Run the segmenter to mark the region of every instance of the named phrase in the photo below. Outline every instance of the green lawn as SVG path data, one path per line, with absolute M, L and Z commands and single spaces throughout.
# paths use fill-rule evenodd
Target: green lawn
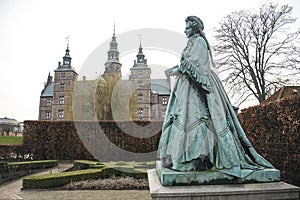
M 19 136 L 0 136 L 0 144 L 22 144 L 22 141 L 23 137 Z

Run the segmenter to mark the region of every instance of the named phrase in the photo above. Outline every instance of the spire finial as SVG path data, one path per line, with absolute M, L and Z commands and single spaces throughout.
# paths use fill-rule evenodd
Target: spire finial
M 141 39 L 141 34 L 137 35 L 139 36 L 140 43 L 140 47 L 141 47 L 141 43 L 142 37 Z
M 114 30 L 113 34 L 115 37 L 115 21 L 114 24 Z
M 67 43 L 67 49 L 69 49 L 69 36 L 66 37 Z

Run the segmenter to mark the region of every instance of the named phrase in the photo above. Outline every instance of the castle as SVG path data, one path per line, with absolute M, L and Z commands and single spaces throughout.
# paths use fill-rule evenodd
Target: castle
M 81 96 L 73 94 L 73 89 L 81 86 L 90 85 L 86 83 L 91 83 L 100 82 L 100 87 L 106 87 L 106 82 L 112 78 L 122 81 L 122 85 L 134 85 L 135 91 L 133 95 L 135 105 L 131 112 L 131 120 L 141 120 L 145 121 L 158 120 L 163 120 L 166 110 L 171 91 L 170 86 L 170 81 L 169 77 L 162 79 L 150 79 L 151 69 L 148 65 L 142 48 L 141 41 L 138 50 L 134 64 L 130 69 L 130 73 L 129 80 L 122 80 L 121 70 L 122 66 L 119 60 L 118 44 L 116 40 L 115 32 L 114 32 L 110 43 L 110 47 L 107 60 L 105 64 L 105 71 L 98 80 L 86 80 L 85 77 L 80 82 L 78 79 L 78 74 L 71 64 L 72 59 L 70 55 L 69 44 L 63 57 L 63 63 L 59 62 L 57 69 L 54 70 L 54 81 L 49 72 L 47 81 L 45 84 L 40 96 L 39 115 L 39 120 L 73 120 L 72 103 L 73 99 L 77 100 Z M 81 109 L 81 115 L 80 119 L 92 119 L 88 115 L 93 115 L 94 101 L 79 104 L 86 107 Z M 82 99 L 88 100 L 96 97 L 91 95 L 85 97 L 81 95 Z

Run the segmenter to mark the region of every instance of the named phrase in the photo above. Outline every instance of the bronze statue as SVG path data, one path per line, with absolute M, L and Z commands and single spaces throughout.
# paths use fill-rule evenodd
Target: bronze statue
M 220 81 L 215 73 L 210 69 L 213 64 L 211 49 L 203 31 L 204 27 L 203 23 L 200 18 L 193 16 L 186 17 L 186 24 L 185 33 L 188 39 L 188 43 L 182 54 L 180 65 L 173 68 L 170 73 L 177 75 L 177 80 L 170 98 L 168 107 L 164 121 L 163 128 L 158 150 L 158 156 L 161 160 L 162 166 L 178 171 L 201 171 L 210 170 L 219 171 L 231 176 L 242 178 L 252 173 L 253 171 L 270 168 L 274 168 L 270 163 L 255 151 L 248 139 L 240 124 L 227 95 Z

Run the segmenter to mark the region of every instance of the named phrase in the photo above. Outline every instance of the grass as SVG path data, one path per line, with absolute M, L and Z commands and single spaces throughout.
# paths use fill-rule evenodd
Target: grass
M 23 137 L 19 136 L 0 136 L 0 144 L 22 144 Z

